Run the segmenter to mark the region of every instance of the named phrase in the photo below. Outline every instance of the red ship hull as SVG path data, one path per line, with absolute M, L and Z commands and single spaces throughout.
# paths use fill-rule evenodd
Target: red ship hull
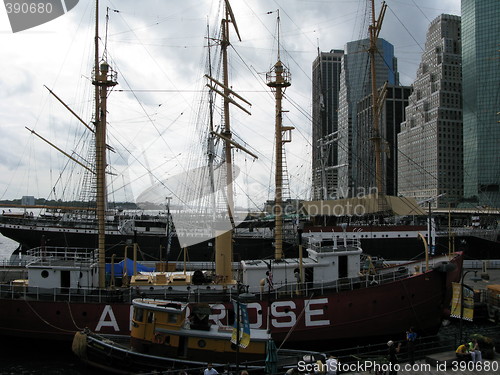
M 460 280 L 462 264 L 462 253 L 451 261 L 456 265 L 452 270 L 434 269 L 425 273 L 370 287 L 354 287 L 350 290 L 338 291 L 325 289 L 323 293 L 311 297 L 262 295 L 260 300 L 247 303 L 251 328 L 267 328 L 268 309 L 270 313 L 269 321 L 275 340 L 279 342 L 286 341 L 287 345 L 324 341 L 350 340 L 376 338 L 391 336 L 400 337 L 411 325 L 421 333 L 435 333 L 440 327 L 444 312 L 448 309 L 451 298 L 451 282 Z M 39 339 L 62 340 L 71 341 L 75 332 L 86 327 L 97 333 L 107 334 L 128 335 L 130 331 L 131 306 L 130 302 L 106 302 L 102 303 L 82 302 L 26 300 L 20 295 L 2 293 L 0 315 L 0 335 Z M 212 320 L 220 320 L 227 324 L 235 316 L 229 312 L 233 307 L 229 303 L 212 306 L 215 314 L 211 316 Z

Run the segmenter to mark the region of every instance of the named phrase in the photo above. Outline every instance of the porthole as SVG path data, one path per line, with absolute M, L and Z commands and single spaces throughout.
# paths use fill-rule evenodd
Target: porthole
M 47 278 L 49 276 L 49 272 L 47 270 L 43 270 L 41 273 L 42 278 Z
M 204 348 L 206 345 L 206 344 L 205 340 L 201 339 L 199 340 L 198 341 L 198 345 L 200 348 Z

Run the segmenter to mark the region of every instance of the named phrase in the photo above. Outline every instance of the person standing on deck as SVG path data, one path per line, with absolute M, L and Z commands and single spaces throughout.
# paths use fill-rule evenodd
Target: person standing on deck
M 413 327 L 410 327 L 408 331 L 406 333 L 407 347 L 410 364 L 413 366 L 415 362 L 414 358 L 415 346 L 415 341 L 417 336 L 418 335 L 414 332 Z
M 387 342 L 388 348 L 388 355 L 389 359 L 390 367 L 389 375 L 395 375 L 397 374 L 397 370 L 395 368 L 398 362 L 397 355 L 400 351 L 401 345 L 399 342 L 397 346 L 395 346 L 393 341 L 391 340 Z

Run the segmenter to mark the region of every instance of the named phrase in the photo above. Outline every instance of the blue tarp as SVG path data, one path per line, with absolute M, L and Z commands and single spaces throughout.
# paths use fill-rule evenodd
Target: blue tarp
M 114 273 L 115 277 L 119 277 L 123 276 L 124 260 L 120 261 L 122 262 L 116 263 L 114 265 Z M 151 272 L 155 271 L 155 268 L 145 266 L 139 263 L 137 263 L 137 272 Z M 127 274 L 132 276 L 133 272 L 134 262 L 130 259 L 126 259 L 127 264 L 126 262 Z M 106 274 L 111 274 L 111 263 L 106 263 L 105 268 Z

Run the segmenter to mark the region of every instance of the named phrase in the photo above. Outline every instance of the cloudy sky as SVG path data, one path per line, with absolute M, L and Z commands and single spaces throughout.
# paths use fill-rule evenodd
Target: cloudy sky
M 199 129 L 195 124 L 200 104 L 200 92 L 204 85 L 207 27 L 212 35 L 217 26 L 216 17 L 220 0 L 112 0 L 101 0 L 101 50 L 107 45 L 108 59 L 118 72 L 119 85 L 109 97 L 109 144 L 115 148 L 109 191 L 116 200 L 133 200 L 153 182 L 170 178 L 186 169 L 199 143 Z M 43 86 L 48 86 L 88 123 L 92 119 L 92 87 L 90 81 L 93 59 L 94 9 L 91 0 L 81 0 L 74 9 L 53 21 L 25 31 L 13 33 L 5 10 L 0 9 L 0 36 L 2 49 L 0 63 L 0 199 L 19 198 L 23 195 L 67 199 L 78 189 L 69 182 L 80 181 L 81 169 L 70 173 L 67 159 L 24 128 L 33 129 L 65 151 L 85 158 L 80 149 L 85 145 L 85 129 Z M 251 116 L 233 107 L 232 127 L 236 138 L 259 156 L 258 161 L 240 154 L 238 161 L 242 178 L 240 184 L 256 194 L 240 204 L 259 204 L 270 195 L 274 116 L 273 98 L 265 84 L 265 74 L 275 62 L 277 54 L 276 20 L 278 8 L 281 21 L 281 58 L 292 73 L 292 86 L 287 89 L 285 125 L 294 125 L 293 143 L 286 145 L 291 197 L 307 198 L 310 186 L 311 128 L 311 65 L 319 50 L 343 49 L 346 42 L 366 38 L 370 14 L 367 0 L 232 0 L 232 6 L 242 41 L 232 31 L 230 55 L 230 80 L 232 88 L 252 103 Z M 416 74 L 429 22 L 442 13 L 460 15 L 460 0 L 387 0 L 388 7 L 381 33 L 382 37 L 394 45 L 402 84 L 411 84 Z M 106 39 L 104 17 L 107 6 L 110 10 Z M 377 13 L 381 3 L 376 2 Z

